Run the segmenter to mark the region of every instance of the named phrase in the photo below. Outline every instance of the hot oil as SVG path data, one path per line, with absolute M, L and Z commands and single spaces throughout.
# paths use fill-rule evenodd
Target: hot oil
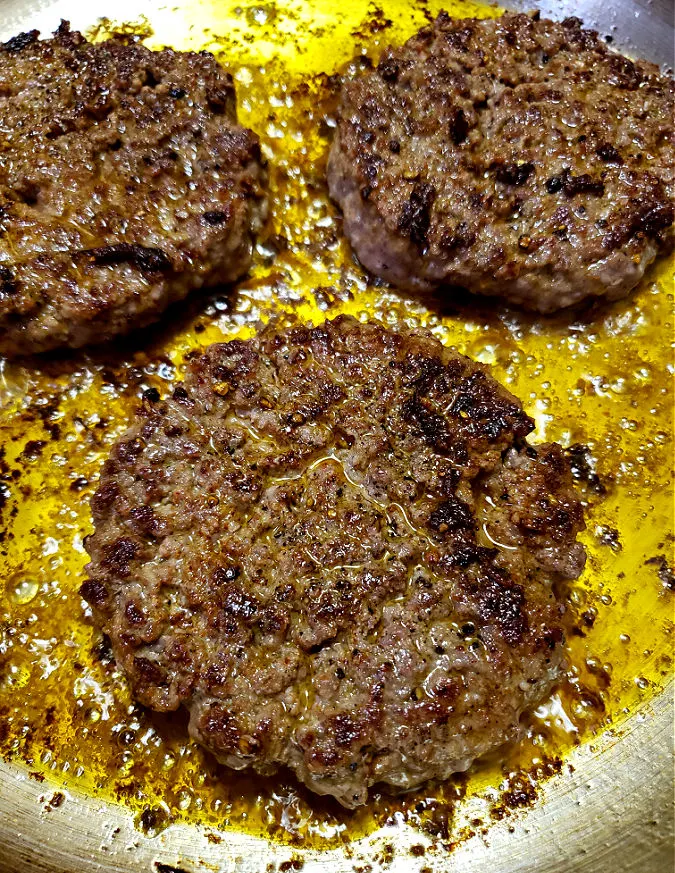
M 330 74 L 367 65 L 387 42 L 401 42 L 441 7 L 389 3 L 364 15 L 358 2 L 294 4 L 236 6 L 213 1 L 176 11 L 157 10 L 157 20 L 130 28 L 150 44 L 214 50 L 236 78 L 241 120 L 260 134 L 270 165 L 272 219 L 258 246 L 252 274 L 237 286 L 173 309 L 158 327 L 104 349 L 52 356 L 29 364 L 1 364 L 0 557 L 0 749 L 2 755 L 59 784 L 123 802 L 134 811 L 139 827 L 151 836 L 175 820 L 247 831 L 275 839 L 323 848 L 361 836 L 393 818 L 407 820 L 446 842 L 462 837 L 452 829 L 453 812 L 469 799 L 502 788 L 504 802 L 493 807 L 493 816 L 532 800 L 538 780 L 559 769 L 572 747 L 608 729 L 620 732 L 622 720 L 661 691 L 672 671 L 672 426 L 672 265 L 660 264 L 628 300 L 578 314 L 542 319 L 467 297 L 416 301 L 368 284 L 341 236 L 336 210 L 329 202 L 324 177 L 339 82 Z M 163 394 L 180 378 L 186 354 L 213 342 L 250 334 L 260 319 L 297 317 L 317 322 L 343 312 L 429 328 L 445 343 L 493 367 L 494 375 L 520 397 L 538 424 L 534 438 L 578 447 L 571 452 L 588 511 L 583 541 L 590 557 L 583 577 L 569 589 L 569 671 L 558 692 L 529 719 L 523 744 L 476 766 L 470 776 L 398 798 L 376 793 L 368 808 L 351 814 L 302 790 L 287 774 L 268 780 L 223 769 L 187 739 L 185 715 L 158 716 L 134 705 L 78 594 L 87 558 L 81 541 L 91 529 L 89 503 L 102 462 L 125 427 L 144 389 L 155 386 Z M 458 16 L 498 14 L 496 9 L 456 2 L 444 6 Z M 94 36 L 108 35 L 104 24 Z

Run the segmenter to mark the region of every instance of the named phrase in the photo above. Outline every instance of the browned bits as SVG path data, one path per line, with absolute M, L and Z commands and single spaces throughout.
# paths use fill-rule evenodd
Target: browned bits
M 499 164 L 495 173 L 497 181 L 507 185 L 520 186 L 526 182 L 534 172 L 535 168 L 533 163 L 528 162 L 521 163 Z
M 138 245 L 125 243 L 121 244 L 104 246 L 95 249 L 78 251 L 73 253 L 73 258 L 77 261 L 89 261 L 92 265 L 101 266 L 124 264 L 130 264 L 142 272 L 149 274 L 165 272 L 172 269 L 172 264 L 166 253 L 158 248 L 150 248 Z
M 88 601 L 92 606 L 101 607 L 106 601 L 108 597 L 107 589 L 103 583 L 94 579 L 89 579 L 83 583 L 80 589 L 80 593 L 84 599 Z
M 404 204 L 398 222 L 398 229 L 409 236 L 412 242 L 424 250 L 427 242 L 426 236 L 431 220 L 431 210 L 435 197 L 436 192 L 434 186 L 427 184 L 419 184 L 414 187 L 410 194 L 408 202 Z
M 105 546 L 102 562 L 102 566 L 125 576 L 129 574 L 129 565 L 135 556 L 137 551 L 137 544 L 131 539 L 124 537 L 120 537 Z

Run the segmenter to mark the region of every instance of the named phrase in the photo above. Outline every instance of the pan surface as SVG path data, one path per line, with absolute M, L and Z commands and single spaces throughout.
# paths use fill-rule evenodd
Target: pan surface
M 633 296 L 612 306 L 544 320 L 468 298 L 441 308 L 368 285 L 340 237 L 336 210 L 328 202 L 323 175 L 335 100 L 327 77 L 364 52 L 376 59 L 380 46 L 402 41 L 442 7 L 459 16 L 498 14 L 498 9 L 461 1 L 448 3 L 266 2 L 118 0 L 112 5 L 95 0 L 0 0 L 0 40 L 36 26 L 46 35 L 63 19 L 99 38 L 124 22 L 150 45 L 213 50 L 236 77 L 240 118 L 259 132 L 271 164 L 273 219 L 257 250 L 253 273 L 233 290 L 216 292 L 169 312 L 160 326 L 109 348 L 0 368 L 0 493 L 7 503 L 0 516 L 0 822 L 0 871 L 108 871 L 250 873 L 269 871 L 407 871 L 659 873 L 673 868 L 672 749 L 672 416 L 672 264 L 657 265 Z M 185 740 L 182 718 L 155 717 L 132 704 L 123 680 L 108 662 L 77 592 L 86 560 L 81 542 L 90 529 L 88 500 L 109 445 L 123 431 L 141 390 L 179 380 L 186 351 L 249 332 L 260 318 L 294 313 L 315 321 L 344 312 L 427 325 L 445 342 L 494 367 L 496 376 L 518 395 L 537 422 L 536 439 L 591 447 L 576 454 L 586 465 L 588 571 L 570 593 L 570 609 L 582 631 L 570 639 L 570 669 L 563 687 L 531 718 L 522 747 L 481 765 L 468 777 L 399 798 L 378 795 L 366 811 L 350 815 L 311 797 L 286 776 L 272 781 L 229 773 Z M 664 0 L 605 3 L 593 1 L 540 3 L 543 15 L 577 15 L 628 53 L 672 65 L 673 5 Z

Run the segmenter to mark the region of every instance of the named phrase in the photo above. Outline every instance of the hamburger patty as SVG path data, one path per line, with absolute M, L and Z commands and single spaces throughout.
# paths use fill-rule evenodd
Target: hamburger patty
M 330 154 L 328 176 L 331 195 L 343 207 L 345 231 L 362 263 L 373 273 L 404 289 L 423 292 L 442 284 L 461 285 L 477 293 L 496 296 L 547 313 L 591 297 L 621 298 L 635 286 L 656 254 L 672 246 L 675 159 L 673 80 L 646 61 L 633 61 L 611 51 L 575 17 L 559 23 L 519 14 L 506 14 L 495 20 L 453 20 L 444 13 L 400 48 L 386 49 L 377 67 L 344 84 L 335 140 Z
M 40 41 L 38 31 L 21 34 L 0 47 L 0 354 L 12 356 L 102 341 L 153 321 L 168 305 L 202 286 L 233 281 L 249 268 L 253 236 L 264 215 L 264 172 L 257 136 L 237 124 L 233 80 L 209 53 L 154 52 L 121 36 L 94 46 L 63 22 L 53 39 Z
M 226 765 L 269 773 L 286 764 L 315 792 L 334 796 L 347 808 L 365 803 L 370 785 L 383 781 L 403 790 L 466 769 L 477 756 L 518 736 L 521 712 L 541 700 L 560 674 L 563 655 L 562 605 L 555 582 L 579 576 L 586 556 L 574 537 L 584 524 L 566 461 L 558 444 L 531 447 L 524 439 L 534 426 L 518 401 L 492 379 L 485 368 L 445 348 L 425 330 L 398 332 L 343 316 L 317 327 L 266 328 L 253 339 L 214 345 L 190 362 L 186 380 L 168 398 L 146 397 L 131 428 L 113 449 L 92 502 L 96 532 L 85 543 L 92 560 L 82 590 L 141 703 L 159 711 L 189 708 L 191 734 Z

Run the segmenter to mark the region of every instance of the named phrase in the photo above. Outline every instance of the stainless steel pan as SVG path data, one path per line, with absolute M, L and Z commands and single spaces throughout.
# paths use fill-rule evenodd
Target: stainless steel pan
M 175 824 L 151 839 L 137 832 L 131 814 L 123 807 L 66 792 L 66 802 L 59 806 L 44 803 L 50 788 L 33 780 L 23 768 L 0 762 L 0 871 L 59 871 L 134 871 L 168 873 L 172 870 L 254 873 L 285 868 L 283 862 L 303 863 L 303 873 L 323 870 L 337 873 L 376 869 L 384 845 L 394 845 L 394 856 L 385 868 L 393 872 L 421 869 L 499 873 L 666 873 L 673 868 L 672 751 L 673 695 L 672 684 L 646 707 L 632 713 L 619 734 L 609 733 L 574 751 L 562 772 L 544 784 L 535 807 L 492 825 L 486 833 L 463 842 L 452 853 L 430 852 L 414 863 L 407 847 L 420 841 L 417 834 L 402 827 L 377 833 L 343 849 L 320 852 L 292 849 L 236 832 L 222 833 L 219 843 L 198 828 Z M 583 2 L 540 2 L 541 13 L 557 18 L 572 14 L 614 38 L 616 46 L 669 67 L 673 61 L 673 4 L 667 0 L 587 0 Z M 176 0 L 164 5 L 143 0 L 117 0 L 114 4 L 91 0 L 0 0 L 0 40 L 33 26 L 50 33 L 61 18 L 70 19 L 75 27 L 86 29 L 104 15 L 119 22 L 145 17 L 160 31 L 169 18 L 181 15 L 186 27 L 198 3 Z M 311 4 L 297 2 L 298 14 L 311 15 Z M 528 3 L 511 3 L 511 7 L 528 8 Z

